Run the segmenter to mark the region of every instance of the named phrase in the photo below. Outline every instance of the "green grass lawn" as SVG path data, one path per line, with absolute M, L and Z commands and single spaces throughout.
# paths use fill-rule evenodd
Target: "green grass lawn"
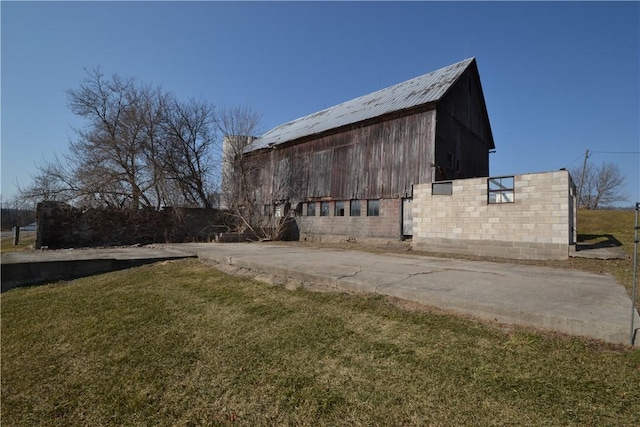
M 2 294 L 1 355 L 2 393 L 1 420 L 2 426 L 83 426 L 310 425 L 358 425 L 473 426 L 514 425 L 640 426 L 640 351 L 520 329 L 506 330 L 438 312 L 401 309 L 390 300 L 377 296 L 287 290 L 227 275 L 192 260 L 158 264 L 45 286 L 17 289 Z

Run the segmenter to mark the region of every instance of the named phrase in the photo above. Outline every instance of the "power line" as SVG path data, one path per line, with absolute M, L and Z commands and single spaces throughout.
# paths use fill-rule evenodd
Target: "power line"
M 584 154 L 581 154 L 577 157 L 571 162 L 566 165 L 565 168 L 567 168 L 577 161 L 583 158 Z
M 608 154 L 640 154 L 640 151 L 596 151 L 592 151 L 589 153 Z

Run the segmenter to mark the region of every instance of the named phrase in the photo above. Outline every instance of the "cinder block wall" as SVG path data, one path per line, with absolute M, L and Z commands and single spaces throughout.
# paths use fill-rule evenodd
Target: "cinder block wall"
M 470 254 L 522 259 L 566 259 L 573 239 L 574 216 L 572 199 L 574 195 L 572 181 L 567 171 L 514 175 L 514 203 L 488 204 L 488 177 L 452 181 L 452 195 L 432 195 L 432 184 L 414 185 L 413 214 L 414 231 L 412 245 L 414 250 Z
M 370 239 L 400 240 L 400 221 L 401 199 L 380 199 L 380 216 L 367 216 L 366 200 L 362 202 L 361 215 L 355 217 L 350 215 L 350 204 L 348 200 L 344 201 L 345 216 L 334 216 L 335 201 L 330 202 L 330 216 L 296 216 L 296 222 L 300 231 L 300 240 L 319 241 L 335 241 L 355 238 L 359 240 Z M 319 203 L 316 208 L 316 214 L 319 215 Z

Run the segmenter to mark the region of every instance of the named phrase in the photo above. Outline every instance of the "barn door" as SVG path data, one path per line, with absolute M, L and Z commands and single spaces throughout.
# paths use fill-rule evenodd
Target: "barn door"
M 406 198 L 402 200 L 402 231 L 403 237 L 411 237 L 413 234 L 413 228 L 412 205 L 412 198 Z

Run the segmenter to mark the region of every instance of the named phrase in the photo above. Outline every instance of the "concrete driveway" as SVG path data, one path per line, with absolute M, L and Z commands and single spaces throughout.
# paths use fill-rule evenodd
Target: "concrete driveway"
M 378 254 L 334 249 L 318 249 L 261 243 L 170 244 L 147 247 L 38 251 L 9 253 L 2 256 L 2 291 L 31 282 L 59 279 L 91 274 L 163 260 L 196 256 L 203 261 L 217 264 L 222 270 L 247 269 L 256 273 L 294 281 L 299 284 L 319 285 L 343 291 L 374 293 L 391 296 L 487 320 L 527 326 L 597 339 L 613 343 L 630 344 L 631 301 L 625 289 L 614 281 L 613 276 L 549 268 L 502 263 L 471 261 L 411 255 Z M 634 312 L 635 332 L 640 328 L 640 317 Z M 640 337 L 633 344 L 640 346 Z
M 631 300 L 625 289 L 610 276 L 576 271 L 502 263 L 471 261 L 410 255 L 376 254 L 352 251 L 295 247 L 257 243 L 234 244 L 196 244 L 164 245 L 164 247 L 197 255 L 199 259 L 238 268 L 243 268 L 305 283 L 328 286 L 339 290 L 383 294 L 468 315 L 481 319 L 534 327 L 568 334 L 594 338 L 613 343 L 630 344 Z M 634 323 L 636 330 L 640 327 L 640 317 L 634 312 Z

